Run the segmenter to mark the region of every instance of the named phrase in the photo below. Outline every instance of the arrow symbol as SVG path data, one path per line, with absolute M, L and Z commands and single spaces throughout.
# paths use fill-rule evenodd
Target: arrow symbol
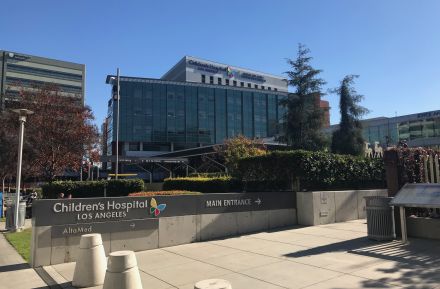
M 261 201 L 259 197 L 255 202 L 256 203 L 259 205 L 260 205 L 262 201 Z
M 130 226 L 132 229 L 135 228 L 135 224 L 133 223 L 131 224 L 130 225 Z

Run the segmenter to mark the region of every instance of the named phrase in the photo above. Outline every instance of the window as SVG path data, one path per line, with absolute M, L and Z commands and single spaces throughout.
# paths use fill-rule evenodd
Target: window
M 138 142 L 129 142 L 129 151 L 140 151 L 140 143 Z
M 6 77 L 6 82 L 7 86 L 14 86 L 18 83 L 25 87 L 31 87 L 35 84 L 41 85 L 45 84 L 45 82 L 33 80 L 29 80 L 20 78 L 10 77 Z M 82 87 L 80 86 L 62 85 L 58 85 L 61 91 L 67 93 L 82 94 Z
M 268 90 L 271 90 L 271 87 L 268 87 Z
M 254 88 L 258 89 L 258 85 L 256 83 L 254 87 Z
M 251 88 L 251 83 L 248 83 L 248 88 Z
M 262 87 L 260 88 L 264 90 L 266 88 L 264 86 L 260 86 Z
M 240 82 L 240 86 L 243 87 L 244 87 L 244 82 Z
M 210 84 L 214 84 L 214 77 L 212 76 L 210 76 Z
M 201 75 L 201 79 L 202 83 L 205 83 L 205 75 Z
M 233 86 L 237 86 L 237 81 L 234 80 L 233 82 Z
M 227 86 L 228 84 L 229 86 L 229 79 L 227 79 L 225 81 Z
M 277 88 L 274 88 L 274 91 L 277 91 Z
M 84 77 L 80 74 L 61 72 L 52 70 L 37 68 L 27 67 L 9 63 L 8 66 L 8 71 L 27 74 L 30 75 L 40 76 L 47 77 L 53 77 L 53 78 L 69 80 L 76 81 L 81 81 Z M 80 73 L 79 70 L 78 73 Z
M 221 85 L 222 85 L 222 78 L 219 77 L 218 80 L 218 84 Z

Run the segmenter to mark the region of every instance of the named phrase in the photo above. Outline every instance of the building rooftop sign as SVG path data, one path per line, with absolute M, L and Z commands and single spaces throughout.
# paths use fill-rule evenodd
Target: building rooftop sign
M 188 63 L 189 65 L 196 66 L 198 70 L 204 71 L 212 73 L 226 72 L 227 71 L 227 67 L 223 67 L 207 63 L 203 63 L 199 61 L 191 60 L 189 60 Z
M 440 117 L 440 110 L 436 110 L 438 111 L 433 111 L 421 113 L 417 114 L 417 118 L 423 118 L 436 117 Z
M 259 82 L 266 82 L 266 79 L 262 75 L 243 71 L 239 71 L 238 69 L 233 69 L 229 66 L 222 66 L 204 62 L 198 60 L 188 59 L 187 64 L 191 66 L 195 66 L 197 70 L 215 74 L 220 73 L 225 73 L 230 78 L 234 78 L 232 77 L 246 79 Z

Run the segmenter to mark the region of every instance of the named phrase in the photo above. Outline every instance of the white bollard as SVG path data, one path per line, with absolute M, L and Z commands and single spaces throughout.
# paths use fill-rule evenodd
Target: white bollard
M 106 258 L 101 236 L 100 234 L 86 234 L 81 236 L 80 242 L 80 246 L 75 267 L 72 285 L 76 287 L 91 287 L 101 285 L 103 284 L 107 265 Z
M 226 280 L 220 279 L 207 279 L 209 280 L 204 280 L 200 281 L 195 284 L 194 289 L 232 289 L 231 283 Z
M 107 269 L 105 277 L 103 289 L 143 289 L 142 285 L 138 267 L 137 264 L 136 257 L 133 251 L 118 251 L 112 252 L 109 256 Z

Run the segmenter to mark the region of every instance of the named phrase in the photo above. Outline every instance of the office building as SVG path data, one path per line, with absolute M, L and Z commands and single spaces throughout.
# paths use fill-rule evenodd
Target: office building
M 322 109 L 324 114 L 323 121 L 323 127 L 326 128 L 330 127 L 330 110 L 329 101 L 324 100 L 320 100 L 319 105 L 321 109 Z
M 393 117 L 381 117 L 363 120 L 362 122 L 363 128 L 363 138 L 372 145 L 377 141 L 382 147 L 396 145 L 401 141 L 405 141 L 411 147 L 425 147 L 440 148 L 440 110 L 432 111 Z M 330 133 L 339 127 L 337 125 L 333 125 L 325 131 Z
M 20 88 L 31 89 L 36 85 L 49 84 L 54 84 L 58 86 L 61 91 L 61 95 L 77 99 L 82 104 L 84 104 L 85 76 L 85 65 L 24 54 L 8 51 L 4 51 L 0 50 L 0 85 L 1 109 L 7 108 L 9 102 L 14 101 L 18 94 Z
M 195 57 L 185 57 L 160 79 L 120 76 L 119 155 L 126 157 L 152 157 L 173 152 L 221 144 L 224 140 L 241 134 L 247 137 L 260 139 L 275 138 L 279 135 L 285 108 L 279 104 L 280 99 L 287 97 L 287 81 L 281 77 L 194 58 Z M 108 116 L 106 120 L 107 133 L 107 156 L 114 156 L 116 152 L 115 144 L 116 134 L 116 98 L 112 97 L 108 103 Z M 112 86 L 112 94 L 116 89 L 116 76 L 110 74 L 105 81 Z

